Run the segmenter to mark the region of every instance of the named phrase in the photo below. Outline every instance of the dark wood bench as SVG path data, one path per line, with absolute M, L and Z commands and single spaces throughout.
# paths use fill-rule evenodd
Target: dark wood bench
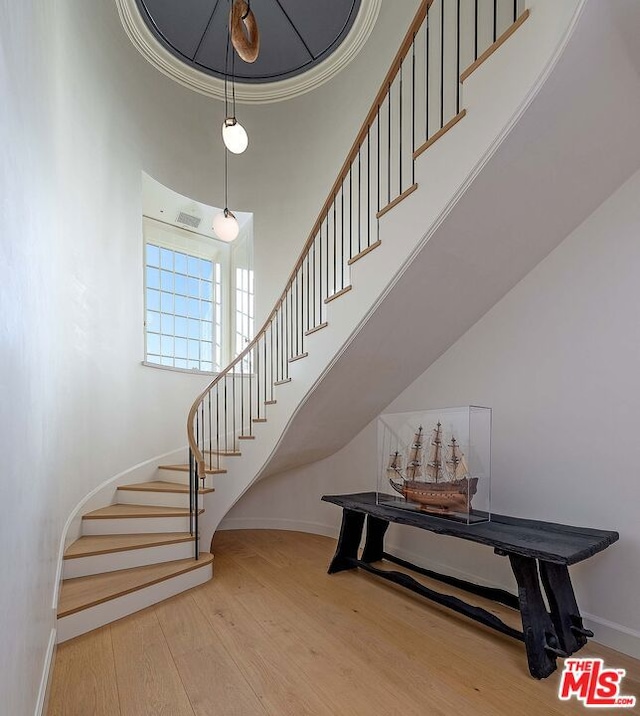
M 491 521 L 470 525 L 392 506 L 377 504 L 375 492 L 346 495 L 325 495 L 322 499 L 343 508 L 343 518 L 337 549 L 329 568 L 329 573 L 360 568 L 381 578 L 403 586 L 433 601 L 525 643 L 530 673 L 537 678 L 545 678 L 555 670 L 557 657 L 567 657 L 579 650 L 594 633 L 584 628 L 567 567 L 590 557 L 618 540 L 618 532 L 583 528 L 492 514 Z M 437 533 L 488 545 L 499 555 L 508 557 L 518 586 L 518 596 L 501 589 L 486 587 L 421 568 L 386 552 L 384 548 L 384 536 L 390 522 L 407 525 Z M 523 631 L 514 629 L 486 610 L 469 604 L 458 598 L 432 590 L 404 573 L 379 569 L 372 564 L 384 559 L 393 562 L 430 578 L 519 610 L 521 614 Z M 366 516 L 367 520 L 366 538 L 362 556 L 357 557 Z M 385 504 L 397 498 L 384 495 Z M 549 609 L 544 602 L 542 590 L 546 593 Z

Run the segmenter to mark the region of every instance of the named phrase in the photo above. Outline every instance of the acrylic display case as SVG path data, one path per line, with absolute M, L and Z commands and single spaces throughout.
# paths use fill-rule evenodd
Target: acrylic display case
M 396 507 L 469 524 L 490 521 L 491 510 L 491 408 L 476 406 L 461 407 L 381 415 L 378 421 L 378 465 L 377 498 L 378 504 Z

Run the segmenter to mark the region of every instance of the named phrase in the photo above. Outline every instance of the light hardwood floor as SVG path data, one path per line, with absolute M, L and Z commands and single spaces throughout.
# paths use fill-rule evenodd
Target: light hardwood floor
M 542 682 L 529 678 L 523 645 L 361 572 L 346 572 L 331 576 L 325 572 L 336 543 L 328 538 L 300 533 L 271 531 L 220 532 L 214 541 L 215 575 L 211 582 L 58 647 L 48 716 L 303 716 L 396 716 L 443 716 L 584 714 L 586 709 L 576 701 L 564 703 L 557 700 L 558 672 Z M 640 696 L 640 662 L 604 648 L 589 644 L 579 655 L 601 656 L 609 666 L 628 669 L 622 693 Z M 465 595 L 468 600 L 490 609 L 510 624 L 520 626 L 517 612 Z M 424 583 L 455 594 L 453 590 L 423 579 Z

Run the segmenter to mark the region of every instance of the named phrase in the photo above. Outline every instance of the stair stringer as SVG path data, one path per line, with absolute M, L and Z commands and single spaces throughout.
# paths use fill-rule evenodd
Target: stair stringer
M 428 149 L 416 162 L 416 181 L 419 188 L 379 221 L 381 245 L 351 268 L 352 290 L 326 306 L 328 328 L 306 338 L 304 349 L 309 356 L 290 364 L 291 382 L 275 388 L 277 403 L 266 407 L 267 422 L 254 425 L 255 440 L 243 442 L 241 459 L 225 462 L 226 474 L 213 476 L 214 493 L 205 497 L 205 512 L 200 525 L 203 546 L 207 546 L 225 515 L 250 486 L 263 474 L 294 417 L 387 294 L 430 239 L 518 121 L 552 72 L 571 36 L 587 0 L 558 3 L 554 0 L 530 0 L 531 15 L 514 36 L 464 82 L 463 105 L 468 115 Z M 307 448 L 302 440 L 299 449 L 303 454 Z M 312 443 L 313 433 L 311 429 L 308 442 Z

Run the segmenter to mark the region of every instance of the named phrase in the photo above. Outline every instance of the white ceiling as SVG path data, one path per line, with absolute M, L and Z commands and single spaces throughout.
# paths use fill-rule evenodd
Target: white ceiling
M 142 199 L 143 215 L 183 229 L 191 230 L 200 235 L 219 241 L 212 227 L 213 217 L 222 211 L 222 208 L 201 203 L 180 194 L 168 188 L 148 175 L 143 173 L 142 180 Z M 180 211 L 203 219 L 199 226 L 196 230 L 176 222 Z M 233 207 L 229 207 L 236 217 L 240 226 L 240 235 L 241 237 L 245 228 L 249 227 L 253 217 L 253 213 L 235 211 Z

